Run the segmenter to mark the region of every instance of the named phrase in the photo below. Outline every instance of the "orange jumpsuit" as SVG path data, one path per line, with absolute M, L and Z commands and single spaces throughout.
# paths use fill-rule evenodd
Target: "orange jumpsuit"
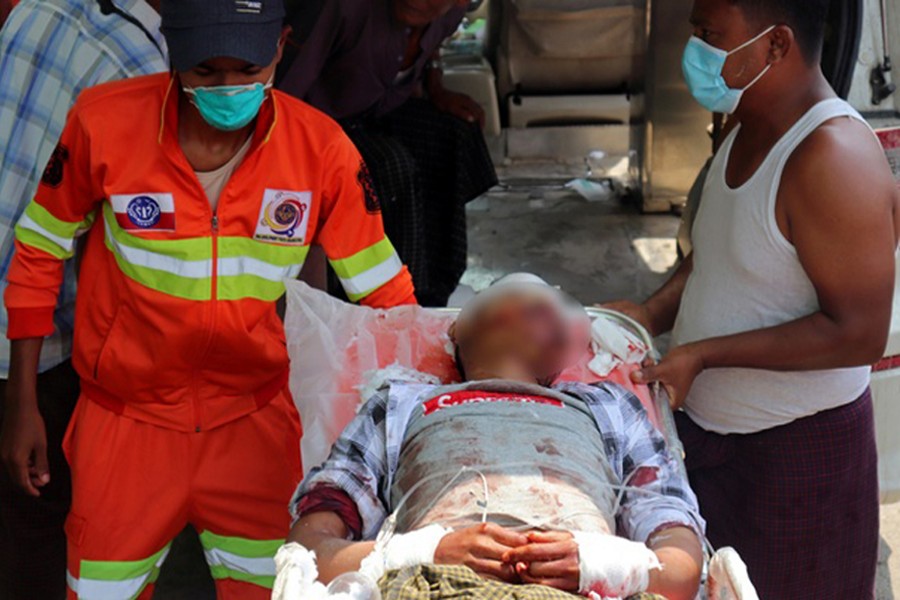
M 288 362 L 283 329 L 274 304 L 284 291 L 283 279 L 297 277 L 312 242 L 322 245 L 351 299 L 379 307 L 414 302 L 412 281 L 383 231 L 378 202 L 358 153 L 337 124 L 310 107 L 275 91 L 262 107 L 248 155 L 224 188 L 215 215 L 178 142 L 178 78 L 162 74 L 103 85 L 86 92 L 77 102 L 37 194 L 16 227 L 16 247 L 5 298 L 11 339 L 42 337 L 51 332 L 63 261 L 72 256 L 79 236 L 87 231 L 80 269 L 73 361 L 82 381 L 82 396 L 65 443 L 73 478 L 73 506 L 67 523 L 70 598 L 148 598 L 172 538 L 189 522 L 198 529 L 220 598 L 267 598 L 274 574 L 273 556 L 289 529 L 288 501 L 301 475 L 299 451 L 300 423 L 287 388 Z

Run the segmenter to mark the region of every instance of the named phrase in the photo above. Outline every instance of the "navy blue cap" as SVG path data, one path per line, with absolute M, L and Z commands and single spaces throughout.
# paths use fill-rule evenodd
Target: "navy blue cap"
M 186 71 L 211 58 L 220 57 L 238 58 L 259 66 L 269 65 L 275 57 L 285 15 L 283 0 L 161 0 L 162 31 L 166 38 L 171 61 L 175 71 Z

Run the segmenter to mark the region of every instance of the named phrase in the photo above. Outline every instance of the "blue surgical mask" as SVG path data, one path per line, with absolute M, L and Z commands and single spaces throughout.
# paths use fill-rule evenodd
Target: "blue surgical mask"
M 777 27 L 773 25 L 752 39 L 729 52 L 715 47 L 695 36 L 690 39 L 684 52 L 682 65 L 685 79 L 694 98 L 703 106 L 712 112 L 729 114 L 733 114 L 737 109 L 745 92 L 758 82 L 771 69 L 771 64 L 767 65 L 757 77 L 748 85 L 741 89 L 730 88 L 722 75 L 727 58 L 755 43 Z
M 206 122 L 214 128 L 225 131 L 234 131 L 242 128 L 249 124 L 258 114 L 266 95 L 266 91 L 272 87 L 271 81 L 266 84 L 258 83 L 243 85 L 199 87 L 192 88 L 185 85 L 183 89 Z

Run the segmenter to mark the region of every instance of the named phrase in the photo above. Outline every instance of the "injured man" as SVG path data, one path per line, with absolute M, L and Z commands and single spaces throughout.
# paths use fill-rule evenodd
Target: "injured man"
M 307 474 L 291 505 L 297 519 L 287 544 L 276 559 L 279 569 L 275 598 L 314 598 L 312 579 L 327 583 L 344 574 L 359 572 L 377 582 L 384 599 L 475 598 L 521 600 L 568 599 L 575 593 L 599 599 L 661 596 L 673 600 L 694 599 L 700 583 L 703 557 L 701 538 L 704 526 L 693 494 L 637 397 L 615 384 L 553 383 L 559 373 L 587 348 L 588 319 L 583 309 L 534 276 L 515 276 L 499 282 L 467 303 L 451 331 L 464 384 L 447 386 L 394 383 L 370 399 L 334 445 L 327 462 Z

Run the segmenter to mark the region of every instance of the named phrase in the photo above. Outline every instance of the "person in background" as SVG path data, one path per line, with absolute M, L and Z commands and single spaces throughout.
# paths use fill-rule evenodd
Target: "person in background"
M 820 69 L 828 0 L 695 0 L 692 18 L 695 32 L 684 53 L 684 73 L 695 98 L 710 111 L 731 114 L 738 120 L 712 162 L 693 230 L 693 250 L 670 281 L 642 305 L 623 303 L 612 306 L 631 314 L 657 335 L 674 328 L 674 348 L 658 366 L 647 368 L 636 379 L 663 382 L 682 413 L 677 414 L 680 435 L 685 445 L 690 479 L 708 523 L 708 536 L 715 546 L 734 546 L 748 564 L 751 579 L 764 599 L 873 599 L 878 549 L 879 507 L 877 460 L 869 366 L 881 359 L 889 331 L 895 282 L 895 256 L 900 228 L 900 199 L 882 148 L 862 117 L 831 90 Z
M 16 228 L 16 246 L 5 294 L 12 343 L 8 406 L 12 436 L 7 462 L 17 485 L 34 494 L 48 477 L 41 413 L 35 399 L 35 374 L 44 337 L 51 333 L 64 261 L 71 257 L 80 235 L 85 237 L 79 274 L 73 362 L 81 383 L 81 394 L 63 446 L 72 469 L 73 497 L 67 524 L 69 597 L 116 599 L 149 598 L 173 538 L 189 523 L 198 530 L 219 598 L 269 598 L 274 575 L 273 555 L 289 531 L 289 516 L 284 509 L 301 475 L 299 418 L 288 389 L 289 362 L 276 302 L 284 293 L 284 279 L 298 276 L 311 243 L 323 246 L 351 299 L 381 308 L 415 301 L 412 280 L 384 233 L 376 197 L 363 183 L 364 163 L 338 125 L 314 109 L 270 88 L 287 33 L 281 0 L 161 0 L 162 25 L 173 71 L 106 84 L 82 93 L 70 114 L 52 163 Z
M 333 0 L 323 3 L 310 2 L 288 18 L 298 38 L 294 61 L 285 68 L 279 84 L 281 90 L 302 99 L 339 121 L 361 152 L 372 172 L 365 175 L 367 185 L 372 185 L 383 202 L 385 229 L 412 273 L 420 303 L 430 306 L 445 306 L 467 266 L 466 204 L 496 185 L 497 179 L 481 130 L 485 112 L 472 98 L 444 89 L 438 48 L 460 26 L 469 0 Z
M 65 149 L 54 152 L 69 110 L 82 90 L 99 83 L 168 70 L 167 46 L 160 32 L 157 0 L 22 0 L 13 11 L 0 35 L 0 139 L 5 140 L 0 146 L 0 289 L 4 289 L 13 249 L 14 225 L 34 195 L 42 176 L 51 184 L 61 175 Z M 55 314 L 53 331 L 44 342 L 34 386 L 45 428 L 35 432 L 17 429 L 16 405 L 7 402 L 10 357 L 6 310 L 0 308 L 0 422 L 0 453 L 6 463 L 24 459 L 44 475 L 24 495 L 5 472 L 0 473 L 0 597 L 11 600 L 40 598 L 51 600 L 65 597 L 66 544 L 63 526 L 71 498 L 69 471 L 60 446 L 79 393 L 78 380 L 70 364 L 75 294 L 74 262 L 66 264 L 64 282 Z M 36 436 L 37 453 L 27 457 L 15 456 L 22 436 Z M 15 3 L 0 2 L 0 14 Z

